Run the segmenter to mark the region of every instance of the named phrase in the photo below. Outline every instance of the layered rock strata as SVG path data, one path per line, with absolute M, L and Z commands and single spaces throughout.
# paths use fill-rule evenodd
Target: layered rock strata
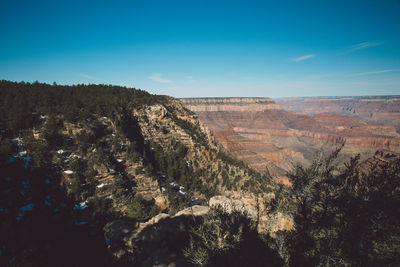
M 208 126 L 218 143 L 224 147 L 227 152 L 244 161 L 251 167 L 261 172 L 268 172 L 275 177 L 284 177 L 286 172 L 298 164 L 309 164 L 320 150 L 328 153 L 337 147 L 344 145 L 342 152 L 344 158 L 360 153 L 363 160 L 373 155 L 377 149 L 383 149 L 391 151 L 400 151 L 400 134 L 396 131 L 396 127 L 391 125 L 371 125 L 357 118 L 335 113 L 323 113 L 312 116 L 285 111 L 269 98 L 194 98 L 181 100 L 186 107 L 197 114 L 200 120 Z M 396 104 L 391 103 L 389 110 L 396 111 Z
M 371 125 L 386 126 L 394 126 L 399 134 L 400 132 L 400 96 L 356 96 L 354 97 L 314 97 L 292 98 L 288 98 L 276 99 L 277 103 L 282 106 L 285 110 L 311 115 L 327 112 L 340 114 L 356 118 L 365 122 Z

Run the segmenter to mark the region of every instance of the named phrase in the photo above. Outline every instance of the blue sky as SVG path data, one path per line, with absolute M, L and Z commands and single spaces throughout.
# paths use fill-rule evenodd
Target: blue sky
M 274 97 L 340 95 L 371 95 L 400 94 L 400 1 L 350 1 L 216 1 L 196 0 L 170 1 L 117 1 L 60 1 L 30 1 L 0 0 L 0 80 L 54 82 L 61 84 L 98 83 L 122 85 L 144 89 L 152 93 L 183 97 L 210 96 L 265 96 Z

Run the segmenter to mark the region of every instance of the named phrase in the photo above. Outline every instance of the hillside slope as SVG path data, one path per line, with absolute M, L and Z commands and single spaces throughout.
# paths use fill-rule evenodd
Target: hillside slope
M 103 236 L 103 228 L 106 223 L 116 220 L 127 220 L 136 225 L 147 220 L 161 212 L 173 214 L 185 208 L 198 204 L 206 204 L 211 196 L 222 194 L 239 198 L 255 203 L 255 199 L 271 192 L 274 186 L 269 178 L 260 174 L 249 168 L 242 162 L 232 159 L 218 149 L 206 127 L 176 99 L 164 96 L 155 96 L 139 90 L 113 86 L 97 85 L 60 86 L 56 85 L 20 83 L 0 81 L 1 117 L 1 168 L 3 172 L 1 180 L 2 195 L 0 205 L 2 243 L 0 244 L 2 260 L 23 265 L 29 261 L 42 266 L 46 260 L 59 266 L 59 258 L 68 258 L 67 254 L 73 254 L 64 264 L 73 264 L 76 258 L 83 257 L 82 262 L 93 256 L 89 252 L 87 257 L 81 256 L 82 246 L 70 250 L 75 236 L 85 232 L 83 246 L 93 246 L 95 254 L 109 246 Z M 38 236 L 28 235 L 29 240 L 19 234 L 35 228 Z M 47 220 L 47 226 L 36 228 L 43 220 Z M 56 234 L 65 242 L 60 242 L 52 238 Z M 65 237 L 58 227 L 67 228 Z M 40 246 L 35 245 L 40 238 L 44 240 Z

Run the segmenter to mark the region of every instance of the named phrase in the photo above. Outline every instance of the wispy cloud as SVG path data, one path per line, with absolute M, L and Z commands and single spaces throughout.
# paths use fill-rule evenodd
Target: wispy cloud
M 301 56 L 296 58 L 292 58 L 291 61 L 293 62 L 297 62 L 306 60 L 312 58 L 316 56 L 315 54 L 309 54 L 307 55 Z
M 383 42 L 365 42 L 361 43 L 351 46 L 351 51 L 355 51 L 365 49 L 367 48 L 379 46 L 383 44 Z
M 173 81 L 166 79 L 165 79 L 161 77 L 163 75 L 160 73 L 153 73 L 152 75 L 148 77 L 150 79 L 156 82 L 161 83 L 170 83 Z
M 382 70 L 370 72 L 366 72 L 360 73 L 351 74 L 350 76 L 364 76 L 377 74 L 391 72 L 397 71 L 399 70 L 392 69 L 388 69 L 386 70 Z

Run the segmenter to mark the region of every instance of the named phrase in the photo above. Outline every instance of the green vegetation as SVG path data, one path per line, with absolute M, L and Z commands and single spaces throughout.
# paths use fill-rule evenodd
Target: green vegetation
M 240 160 L 231 157 L 225 153 L 220 150 L 217 154 L 217 158 L 231 165 L 238 167 L 239 169 L 243 169 L 250 178 L 250 179 L 246 180 L 244 184 L 241 188 L 241 190 L 246 191 L 250 191 L 255 193 L 259 193 L 268 191 L 267 185 L 270 185 L 272 182 L 271 176 L 267 172 L 262 174 L 254 170 L 247 166 L 247 164 Z M 236 185 L 239 179 L 234 178 L 236 174 L 231 170 L 229 177 L 225 170 L 222 172 L 223 184 L 225 186 L 230 190 Z
M 190 136 L 192 137 L 196 144 L 198 144 L 204 146 L 208 148 L 208 143 L 206 135 L 200 130 L 200 125 L 194 125 L 191 123 L 185 120 L 181 119 L 175 114 L 175 110 L 171 109 L 170 107 L 166 107 L 168 111 L 167 115 L 172 118 L 173 121 Z
M 104 206 L 97 210 L 96 216 L 92 216 L 87 210 L 80 211 L 75 209 L 74 202 L 60 185 L 61 179 L 56 167 L 46 160 L 40 156 L 28 157 L 15 157 L 18 147 L 16 142 L 11 142 L 7 139 L 2 139 L 0 146 L 0 167 L 1 171 L 0 182 L 0 266 L 105 266 L 105 256 L 107 252 L 103 235 L 102 229 L 106 216 L 112 217 L 112 214 L 106 215 L 106 207 Z
M 293 190 L 283 190 L 271 208 L 279 207 L 294 215 L 297 230 L 289 233 L 281 232 L 276 240 L 281 248 L 281 253 L 288 266 L 396 266 L 400 263 L 398 256 L 400 252 L 400 227 L 397 220 L 400 216 L 400 160 L 381 166 L 377 166 L 367 174 L 361 174 L 358 169 L 358 157 L 352 158 L 343 171 L 338 175 L 334 175 L 335 166 L 334 161 L 339 151 L 339 149 L 326 159 L 318 158 L 308 169 L 298 166 L 290 175 L 293 182 Z M 286 202 L 294 196 L 293 203 Z
M 90 120 L 96 116 L 106 116 L 115 119 L 119 118 L 125 111 L 135 107 L 152 104 L 157 102 L 156 98 L 144 91 L 136 89 L 129 89 L 125 87 L 106 85 L 78 85 L 72 86 L 50 85 L 36 82 L 31 84 L 22 82 L 22 83 L 9 82 L 4 80 L 0 82 L 0 125 L 7 135 L 17 135 L 21 130 L 34 127 L 41 120 L 40 115 L 46 115 L 53 116 L 61 115 L 63 119 L 70 122 L 74 122 Z M 55 119 L 51 119 L 52 124 Z
M 154 200 L 153 202 L 144 200 L 141 195 L 135 195 L 128 205 L 127 204 L 127 209 L 126 214 L 129 218 L 139 222 L 144 222 L 158 214 L 160 210 L 159 210 L 158 206 L 154 204 Z
M 279 212 L 290 214 L 294 217 L 296 230 L 290 231 L 278 231 L 272 239 L 268 234 L 258 234 L 255 230 L 256 223 L 247 218 L 245 214 L 239 211 L 228 213 L 221 208 L 213 209 L 204 217 L 204 221 L 192 230 L 189 244 L 184 250 L 184 254 L 191 263 L 200 266 L 218 266 L 222 265 L 237 266 L 249 265 L 256 266 L 396 266 L 400 264 L 398 256 L 400 252 L 400 228 L 398 221 L 400 214 L 400 159 L 377 166 L 367 174 L 361 174 L 358 169 L 358 157 L 352 158 L 343 171 L 336 175 L 335 161 L 340 149 L 328 157 L 316 159 L 312 165 L 306 168 L 298 165 L 289 175 L 293 182 L 293 189 L 278 185 L 275 197 L 265 205 L 270 215 Z M 262 249 L 257 255 L 251 254 Z M 252 262 L 256 257 L 258 262 Z
M 282 261 L 277 254 L 267 244 L 257 232 L 257 227 L 256 223 L 249 219 L 246 213 L 239 210 L 235 210 L 229 213 L 224 210 L 221 206 L 212 209 L 209 213 L 205 215 L 202 223 L 192 229 L 190 237 L 190 242 L 189 246 L 185 248 L 183 252 L 186 258 L 192 263 L 197 266 L 282 266 Z

